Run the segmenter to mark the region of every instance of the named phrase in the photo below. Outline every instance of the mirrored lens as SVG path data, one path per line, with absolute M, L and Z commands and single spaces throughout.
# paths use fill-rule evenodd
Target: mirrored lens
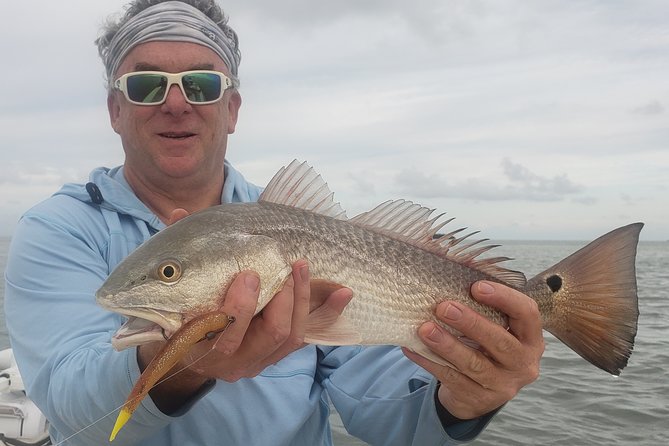
M 166 91 L 167 81 L 167 77 L 157 74 L 139 74 L 130 76 L 127 79 L 127 93 L 130 100 L 142 103 L 156 103 L 162 101 Z
M 139 104 L 159 104 L 163 102 L 169 87 L 175 82 L 179 82 L 188 102 L 193 103 L 208 103 L 218 101 L 225 89 L 223 83 L 225 77 L 221 74 L 214 72 L 192 72 L 175 74 L 143 72 L 125 75 L 125 91 L 130 101 Z
M 221 92 L 221 78 L 219 75 L 212 73 L 193 73 L 182 76 L 182 85 L 188 99 L 194 102 L 207 102 L 219 99 Z

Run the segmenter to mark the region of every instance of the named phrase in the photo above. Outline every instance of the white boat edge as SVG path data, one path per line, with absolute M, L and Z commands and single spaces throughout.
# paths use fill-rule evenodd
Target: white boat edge
M 0 351 L 0 446 L 46 446 L 51 444 L 48 432 L 49 425 L 45 417 L 39 409 L 26 395 L 24 384 L 19 371 L 11 347 Z

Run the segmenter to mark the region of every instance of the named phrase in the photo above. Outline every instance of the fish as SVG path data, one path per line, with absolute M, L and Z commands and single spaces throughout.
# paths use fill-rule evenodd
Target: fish
M 643 223 L 633 223 L 611 231 L 528 280 L 523 273 L 502 266 L 510 258 L 483 256 L 498 245 L 486 243 L 489 239 L 475 240 L 462 227 L 444 234 L 444 227 L 454 220 L 416 203 L 401 199 L 386 201 L 370 211 L 349 218 L 321 176 L 307 162 L 294 161 L 277 172 L 256 202 L 221 204 L 189 215 L 154 235 L 129 255 L 112 272 L 96 293 L 96 302 L 107 310 L 129 317 L 111 340 L 115 350 L 167 339 L 166 352 L 159 354 L 143 373 L 162 376 L 190 347 L 212 332 L 224 330 L 234 319 L 234 315 L 220 315 L 221 300 L 238 272 L 254 269 L 260 277 L 260 294 L 255 313 L 260 312 L 288 280 L 293 262 L 305 258 L 310 266 L 312 295 L 324 295 L 326 291 L 348 286 L 354 295 L 338 318 L 321 306 L 312 307 L 306 327 L 305 342 L 323 345 L 393 345 L 405 347 L 437 363 L 453 367 L 422 343 L 416 330 L 430 320 L 456 336 L 463 335 L 435 317 L 436 304 L 450 299 L 467 305 L 489 319 L 506 327 L 506 316 L 495 309 L 476 302 L 470 295 L 470 285 L 479 280 L 498 282 L 522 292 L 537 302 L 543 327 L 593 365 L 617 376 L 627 364 L 633 349 L 639 315 L 635 263 L 638 242 Z M 144 381 L 143 390 L 131 393 L 134 406 L 150 389 Z M 184 327 L 197 327 L 200 323 L 204 328 L 192 330 L 183 336 Z M 132 412 L 130 404 L 122 417 L 126 422 Z M 179 348 L 172 348 L 169 340 L 178 338 Z

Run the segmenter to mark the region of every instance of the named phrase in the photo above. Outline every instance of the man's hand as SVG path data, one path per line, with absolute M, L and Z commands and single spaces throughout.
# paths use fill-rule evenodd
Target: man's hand
M 437 364 L 405 349 L 405 355 L 434 375 L 441 383 L 438 393 L 439 402 L 454 416 L 461 419 L 473 419 L 496 409 L 514 397 L 520 389 L 536 380 L 539 375 L 539 363 L 544 350 L 544 343 L 540 315 L 535 301 L 520 292 L 500 284 L 482 281 L 474 284 L 471 289 L 472 296 L 481 303 L 494 307 L 507 315 L 509 325 L 507 329 L 487 319 L 465 305 L 456 302 L 446 301 L 437 305 L 436 314 L 439 319 L 481 345 L 479 350 L 469 347 L 434 323 L 428 322 L 419 327 L 419 336 L 430 349 L 455 366 L 458 370 Z
M 286 356 L 304 345 L 305 330 L 309 313 L 311 297 L 309 268 L 306 261 L 300 260 L 293 265 L 292 275 L 288 279 L 283 287 L 257 316 L 253 317 L 258 297 L 258 276 L 252 272 L 242 272 L 233 282 L 227 294 L 221 311 L 236 318 L 235 322 L 212 343 L 214 351 L 190 368 L 206 376 L 233 382 L 243 377 L 254 377 L 268 366 L 274 364 Z M 352 296 L 350 289 L 342 288 L 329 295 L 323 303 L 330 311 L 340 314 Z
M 282 288 L 258 315 L 254 315 L 259 295 L 259 277 L 255 272 L 243 271 L 234 279 L 227 292 L 220 311 L 235 317 L 235 322 L 211 341 L 202 341 L 195 345 L 184 359 L 166 375 L 177 373 L 153 389 L 150 394 L 156 405 L 166 414 L 176 410 L 208 380 L 214 378 L 233 382 L 245 377 L 254 377 L 268 366 L 273 364 L 304 345 L 305 328 L 310 308 L 311 297 L 309 268 L 306 261 L 300 260 L 293 265 L 291 275 Z M 352 293 L 350 289 L 342 288 L 320 298 L 329 311 L 340 314 L 351 299 Z M 145 368 L 161 347 L 161 343 L 153 343 L 138 347 L 138 359 L 141 370 Z

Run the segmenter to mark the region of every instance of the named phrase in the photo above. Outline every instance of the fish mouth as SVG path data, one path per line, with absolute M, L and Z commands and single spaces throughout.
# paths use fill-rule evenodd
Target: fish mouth
M 127 348 L 157 341 L 163 341 L 167 339 L 183 325 L 183 318 L 180 313 L 166 312 L 153 309 L 142 308 L 130 309 L 118 309 L 116 308 L 112 310 L 129 318 L 117 331 L 112 338 L 112 345 L 115 350 L 120 351 Z

